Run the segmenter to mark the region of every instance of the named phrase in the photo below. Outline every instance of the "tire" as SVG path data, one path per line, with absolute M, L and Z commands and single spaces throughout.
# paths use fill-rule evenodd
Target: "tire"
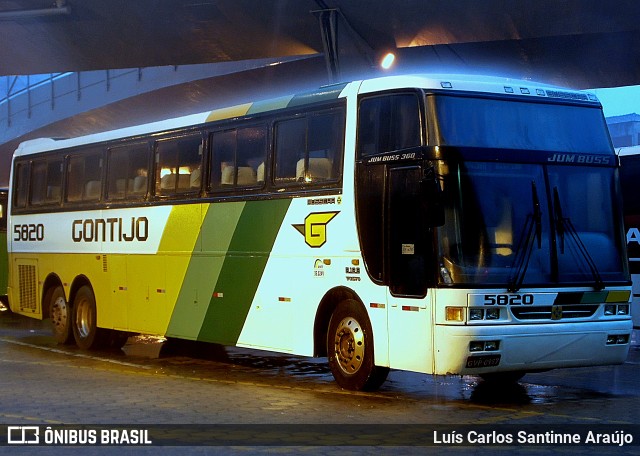
M 107 331 L 97 327 L 97 314 L 94 294 L 90 286 L 84 285 L 78 291 L 74 299 L 73 312 L 73 323 L 72 325 L 74 338 L 79 348 L 87 350 L 93 349 L 102 348 L 106 342 Z
M 385 381 L 389 371 L 387 367 L 375 366 L 374 361 L 373 336 L 370 322 L 366 313 L 359 302 L 353 300 L 345 300 L 339 304 L 332 314 L 329 324 L 327 340 L 327 349 L 329 365 L 334 378 L 340 387 L 350 390 L 376 390 Z
M 47 296 L 52 329 L 52 334 L 58 344 L 68 344 L 73 341 L 72 322 L 72 309 L 66 299 L 63 286 L 57 286 L 48 291 Z

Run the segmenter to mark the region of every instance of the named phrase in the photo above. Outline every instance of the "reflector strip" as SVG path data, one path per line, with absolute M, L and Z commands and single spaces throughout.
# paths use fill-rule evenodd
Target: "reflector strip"
M 612 302 L 620 303 L 624 303 L 628 302 L 630 297 L 631 293 L 630 291 L 610 291 L 607 297 L 606 302 L 609 303 L 614 303 Z
M 291 302 L 291 298 L 287 297 L 279 297 L 278 300 L 280 302 Z
M 370 307 L 373 308 L 379 308 L 384 309 L 386 307 L 385 304 L 379 303 L 370 303 Z
M 223 296 L 224 296 L 222 292 L 214 292 L 212 296 L 215 298 L 223 298 Z
M 402 310 L 405 311 L 412 311 L 417 312 L 419 311 L 419 307 L 417 306 L 402 306 Z
M 613 290 L 611 291 L 585 292 L 564 292 L 558 293 L 554 303 L 555 305 L 576 304 L 597 304 L 606 302 L 607 303 L 627 303 L 632 293 L 628 290 Z

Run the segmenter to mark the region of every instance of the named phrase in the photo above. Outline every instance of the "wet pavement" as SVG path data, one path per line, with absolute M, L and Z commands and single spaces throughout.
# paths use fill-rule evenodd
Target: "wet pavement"
M 464 434 L 471 427 L 501 433 L 531 428 L 546 432 L 568 425 L 581 432 L 604 429 L 612 432 L 640 428 L 640 349 L 635 332 L 628 360 L 624 365 L 560 370 L 526 375 L 519 383 L 497 387 L 473 377 L 433 376 L 393 370 L 379 392 L 346 392 L 335 385 L 325 359 L 314 359 L 205 344 L 170 341 L 147 336 L 131 337 L 123 350 L 84 352 L 73 346 L 58 346 L 50 335 L 49 324 L 2 312 L 0 316 L 0 423 L 9 426 L 50 426 L 55 429 L 81 425 L 146 427 L 158 445 L 152 448 L 84 446 L 80 447 L 40 446 L 29 449 L 18 446 L 0 447 L 2 454 L 193 454 L 381 454 L 437 454 L 444 452 L 458 454 L 514 454 L 512 445 L 435 445 L 433 432 Z M 587 447 L 578 445 L 526 445 L 518 447 L 518 454 L 640 454 L 640 432 L 636 433 L 635 445 Z M 174 444 L 187 445 L 192 441 L 202 446 L 166 446 Z

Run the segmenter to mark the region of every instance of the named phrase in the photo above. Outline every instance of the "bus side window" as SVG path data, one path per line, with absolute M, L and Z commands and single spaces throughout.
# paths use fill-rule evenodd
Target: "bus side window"
M 47 161 L 34 162 L 32 166 L 32 184 L 30 200 L 30 205 L 53 204 L 59 204 L 61 200 L 61 191 L 63 168 L 63 162 L 61 158 Z
M 297 179 L 307 182 L 315 182 L 327 180 L 335 180 L 340 177 L 343 151 L 344 133 L 344 117 L 341 111 L 336 111 L 330 113 L 315 115 L 309 118 L 307 138 L 307 161 L 297 165 L 296 174 Z M 302 164 L 306 166 L 301 169 Z
M 266 158 L 266 128 L 262 126 L 252 126 L 212 133 L 211 137 L 212 163 L 210 171 L 209 190 L 232 189 L 236 187 L 255 187 L 264 181 L 264 165 Z
M 305 160 L 306 150 L 306 142 L 307 118 L 297 118 L 295 119 L 281 121 L 276 124 L 275 163 L 275 182 L 279 184 L 296 183 L 297 165 L 300 160 Z
M 102 153 L 99 149 L 80 155 L 70 156 L 67 171 L 67 185 L 66 202 L 92 201 L 100 200 L 101 196 L 102 180 Z
M 419 100 L 416 94 L 392 94 L 394 95 L 379 96 L 368 98 L 361 101 L 359 111 L 358 145 L 359 157 L 365 157 L 371 155 L 405 149 L 421 145 L 420 110 Z
M 133 144 L 108 150 L 108 200 L 135 199 L 142 199 L 146 196 L 147 190 L 147 181 L 149 161 L 149 149 L 147 144 Z
M 14 178 L 14 187 L 13 206 L 18 209 L 21 209 L 26 207 L 28 196 L 28 180 L 30 165 L 27 161 L 23 163 L 17 163 Z
M 335 110 L 330 112 L 310 113 L 305 117 L 281 121 L 276 124 L 276 167 L 275 182 L 279 184 L 298 183 L 314 183 L 339 180 L 342 169 L 341 165 L 344 146 L 344 115 L 342 110 Z
M 202 161 L 202 141 L 201 134 L 193 135 L 161 140 L 156 142 L 156 152 L 155 195 L 160 196 L 165 196 L 198 191 L 200 187 L 200 177 Z

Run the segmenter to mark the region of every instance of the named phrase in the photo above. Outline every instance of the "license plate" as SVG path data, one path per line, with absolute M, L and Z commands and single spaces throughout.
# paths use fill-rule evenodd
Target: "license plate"
M 467 357 L 466 368 L 476 368 L 491 367 L 498 366 L 500 362 L 501 355 L 488 355 Z

